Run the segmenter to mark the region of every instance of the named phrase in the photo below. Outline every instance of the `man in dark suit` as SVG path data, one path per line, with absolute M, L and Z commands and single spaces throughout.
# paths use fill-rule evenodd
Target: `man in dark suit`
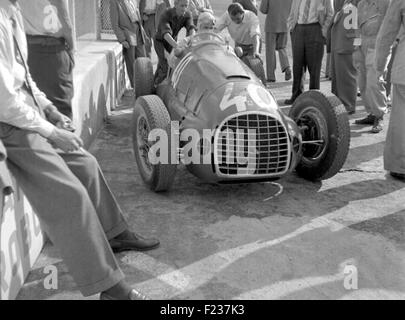
M 292 78 L 290 63 L 289 62 L 286 48 L 288 39 L 288 30 L 287 21 L 291 8 L 292 0 L 262 0 L 260 10 L 264 14 L 266 14 L 265 28 L 267 73 L 267 81 L 272 82 L 276 81 L 275 75 L 276 63 L 276 58 L 275 51 L 278 51 L 282 72 L 285 72 L 285 80 L 288 81 Z
M 119 42 L 122 44 L 125 61 L 128 74 L 132 88 L 134 88 L 134 72 L 133 68 L 135 60 L 139 57 L 146 57 L 146 43 L 151 41 L 145 33 L 142 24 L 141 13 L 140 15 L 138 0 L 110 0 L 110 15 L 112 27 Z
M 306 67 L 310 75 L 310 89 L 320 89 L 320 75 L 324 50 L 324 46 L 328 28 L 331 22 L 333 15 L 333 7 L 332 0 L 293 0 L 290 14 L 288 20 L 288 24 L 289 28 L 292 32 L 293 60 L 293 86 L 291 98 L 285 101 L 286 104 L 292 104 L 303 91 L 303 74 Z

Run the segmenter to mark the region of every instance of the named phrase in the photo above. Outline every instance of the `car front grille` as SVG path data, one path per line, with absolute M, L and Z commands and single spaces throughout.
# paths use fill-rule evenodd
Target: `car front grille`
M 290 160 L 290 147 L 289 138 L 286 129 L 282 123 L 267 114 L 250 113 L 236 116 L 225 121 L 218 129 L 215 139 L 215 167 L 218 175 L 223 177 L 236 178 L 263 177 L 280 176 L 288 171 Z

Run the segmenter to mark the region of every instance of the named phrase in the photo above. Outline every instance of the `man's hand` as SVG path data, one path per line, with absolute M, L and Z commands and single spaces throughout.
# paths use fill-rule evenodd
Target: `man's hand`
M 124 41 L 121 43 L 125 49 L 129 49 L 130 47 L 129 43 L 126 41 Z
M 48 139 L 54 147 L 59 148 L 65 152 L 71 152 L 75 151 L 80 150 L 81 147 L 83 147 L 83 142 L 80 137 L 77 136 L 73 133 L 59 128 L 55 128 L 52 133 L 48 138 Z
M 53 110 L 47 113 L 47 120 L 56 126 L 61 129 L 64 129 L 68 131 L 75 131 L 70 118 L 68 117 L 56 110 Z
M 261 55 L 259 53 L 255 52 L 254 54 L 253 52 L 253 56 L 252 54 L 253 58 L 259 59 L 263 64 L 263 61 Z
M 377 80 L 379 83 L 386 84 L 386 80 L 385 82 L 386 76 L 386 71 L 377 71 Z

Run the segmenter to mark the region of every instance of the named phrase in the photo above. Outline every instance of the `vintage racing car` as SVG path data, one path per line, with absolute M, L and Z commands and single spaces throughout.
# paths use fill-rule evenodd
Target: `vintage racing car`
M 295 102 L 287 117 L 279 107 L 274 97 L 251 70 L 240 60 L 218 34 L 194 35 L 187 51 L 174 69 L 170 70 L 168 78 L 154 89 L 152 62 L 147 58 L 137 59 L 135 63 L 135 91 L 137 99 L 134 105 L 132 131 L 134 154 L 139 171 L 145 183 L 155 192 L 168 190 L 173 182 L 179 162 L 185 163 L 189 171 L 205 181 L 215 183 L 240 183 L 276 180 L 295 170 L 299 176 L 309 180 L 319 180 L 331 178 L 342 168 L 349 150 L 350 136 L 348 116 L 344 107 L 337 97 L 317 91 L 309 91 L 302 94 Z

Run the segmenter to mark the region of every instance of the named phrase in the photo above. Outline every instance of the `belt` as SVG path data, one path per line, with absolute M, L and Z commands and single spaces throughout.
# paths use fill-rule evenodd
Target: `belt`
M 65 39 L 61 37 L 61 38 L 52 37 L 52 36 L 32 35 L 27 35 L 27 40 L 28 44 L 38 45 L 47 46 L 56 46 L 65 45 L 66 43 Z
M 313 26 L 320 25 L 320 23 L 318 22 L 314 22 L 316 23 L 302 24 L 297 23 L 298 26 Z

